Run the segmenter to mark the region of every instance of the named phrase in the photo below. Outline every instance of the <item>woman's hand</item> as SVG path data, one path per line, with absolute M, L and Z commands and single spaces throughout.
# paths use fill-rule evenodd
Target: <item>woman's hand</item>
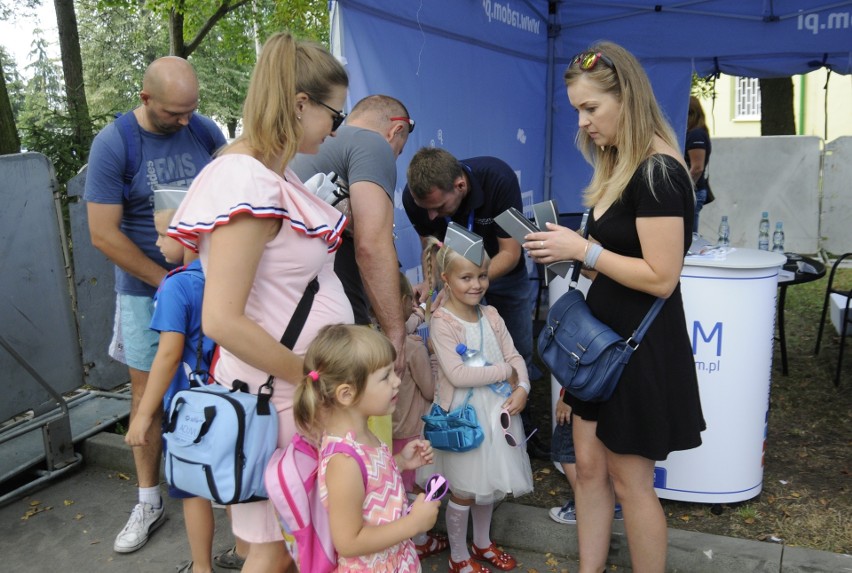
M 548 230 L 529 234 L 525 236 L 525 243 L 521 246 L 528 251 L 535 262 L 541 264 L 548 264 L 559 261 L 570 260 L 583 260 L 586 247 L 588 241 L 577 233 L 569 228 L 548 222 L 546 225 Z

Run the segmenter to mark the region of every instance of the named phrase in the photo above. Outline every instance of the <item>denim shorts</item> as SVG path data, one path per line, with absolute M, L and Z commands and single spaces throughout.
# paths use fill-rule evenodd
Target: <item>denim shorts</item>
M 551 461 L 559 463 L 566 463 L 571 464 L 576 463 L 576 457 L 572 432 L 573 424 L 561 424 L 555 426 L 551 440 Z
M 149 373 L 157 350 L 160 334 L 150 329 L 150 325 L 154 308 L 153 297 L 119 294 L 116 297 L 116 307 L 113 337 L 109 347 L 109 355 L 116 360 L 125 364 L 131 368 Z

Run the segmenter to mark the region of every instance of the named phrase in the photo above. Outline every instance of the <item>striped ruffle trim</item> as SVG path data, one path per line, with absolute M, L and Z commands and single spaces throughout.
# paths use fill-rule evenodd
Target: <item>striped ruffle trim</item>
M 217 227 L 228 223 L 233 216 L 247 213 L 258 218 L 279 218 L 288 221 L 292 229 L 308 237 L 326 240 L 328 253 L 333 253 L 338 249 L 341 243 L 341 236 L 348 222 L 346 216 L 342 214 L 334 225 L 322 224 L 318 226 L 312 226 L 298 219 L 291 218 L 290 212 L 280 207 L 259 207 L 246 203 L 241 203 L 230 208 L 229 212 L 215 217 L 212 221 L 190 223 L 181 220 L 175 225 L 169 227 L 168 235 L 195 252 L 198 252 L 197 244 L 199 236 L 203 233 L 210 233 Z

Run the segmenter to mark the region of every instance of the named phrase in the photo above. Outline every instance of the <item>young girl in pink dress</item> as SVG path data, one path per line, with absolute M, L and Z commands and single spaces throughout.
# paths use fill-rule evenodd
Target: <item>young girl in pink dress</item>
M 333 325 L 323 329 L 311 344 L 305 357 L 304 368 L 307 373 L 296 389 L 294 412 L 296 424 L 305 436 L 320 443 L 320 459 L 318 480 L 321 499 L 328 510 L 333 543 L 338 553 L 338 572 L 420 572 L 421 568 L 411 537 L 429 530 L 437 519 L 439 501 L 425 501 L 421 493 L 409 509 L 400 469 L 415 469 L 432 461 L 432 449 L 428 441 L 420 439 L 409 442 L 398 455 L 392 456 L 388 448 L 367 427 L 368 416 L 390 415 L 396 407 L 400 381 L 394 370 L 395 351 L 387 338 L 367 326 Z M 335 442 L 342 442 L 356 451 L 366 468 L 367 482 L 365 486 L 359 463 L 344 452 L 323 453 Z

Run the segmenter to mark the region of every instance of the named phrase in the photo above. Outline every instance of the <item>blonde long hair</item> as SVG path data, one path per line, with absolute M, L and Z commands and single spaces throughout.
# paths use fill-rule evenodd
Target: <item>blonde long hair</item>
M 589 207 L 598 203 L 611 204 L 620 198 L 639 166 L 651 156 L 654 136 L 658 136 L 674 149 L 678 148 L 677 139 L 672 128 L 660 109 L 646 73 L 633 55 L 622 47 L 612 42 L 600 42 L 588 48 L 588 52 L 600 52 L 612 62 L 614 70 L 601 60 L 589 70 L 582 70 L 579 62 L 573 62 L 566 70 L 564 76 L 566 87 L 570 87 L 584 75 L 605 92 L 611 94 L 621 105 L 618 117 L 614 144 L 602 148 L 597 146 L 584 130 L 578 130 L 576 144 L 586 159 L 594 168 L 593 177 L 584 191 L 584 204 Z M 669 173 L 660 158 L 655 157 L 653 161 L 646 162 L 644 176 L 653 193 L 653 172 L 656 164 L 661 167 L 665 178 Z
M 386 337 L 368 326 L 335 324 L 323 327 L 309 346 L 305 355 L 303 368 L 305 376 L 298 384 L 295 391 L 293 411 L 297 427 L 305 436 L 318 441 L 322 433 L 325 417 L 336 405 L 335 392 L 340 385 L 348 384 L 353 387 L 355 401 L 359 399 L 364 391 L 370 374 L 394 362 L 396 357 L 395 349 Z
M 344 68 L 324 47 L 314 42 L 298 40 L 288 32 L 280 32 L 271 36 L 265 43 L 253 71 L 243 109 L 243 132 L 234 143 L 243 141 L 257 154 L 260 161 L 280 173 L 297 152 L 302 132 L 302 128 L 296 114 L 296 94 L 303 92 L 309 94 L 318 101 L 327 100 L 334 86 L 348 88 L 348 77 Z

